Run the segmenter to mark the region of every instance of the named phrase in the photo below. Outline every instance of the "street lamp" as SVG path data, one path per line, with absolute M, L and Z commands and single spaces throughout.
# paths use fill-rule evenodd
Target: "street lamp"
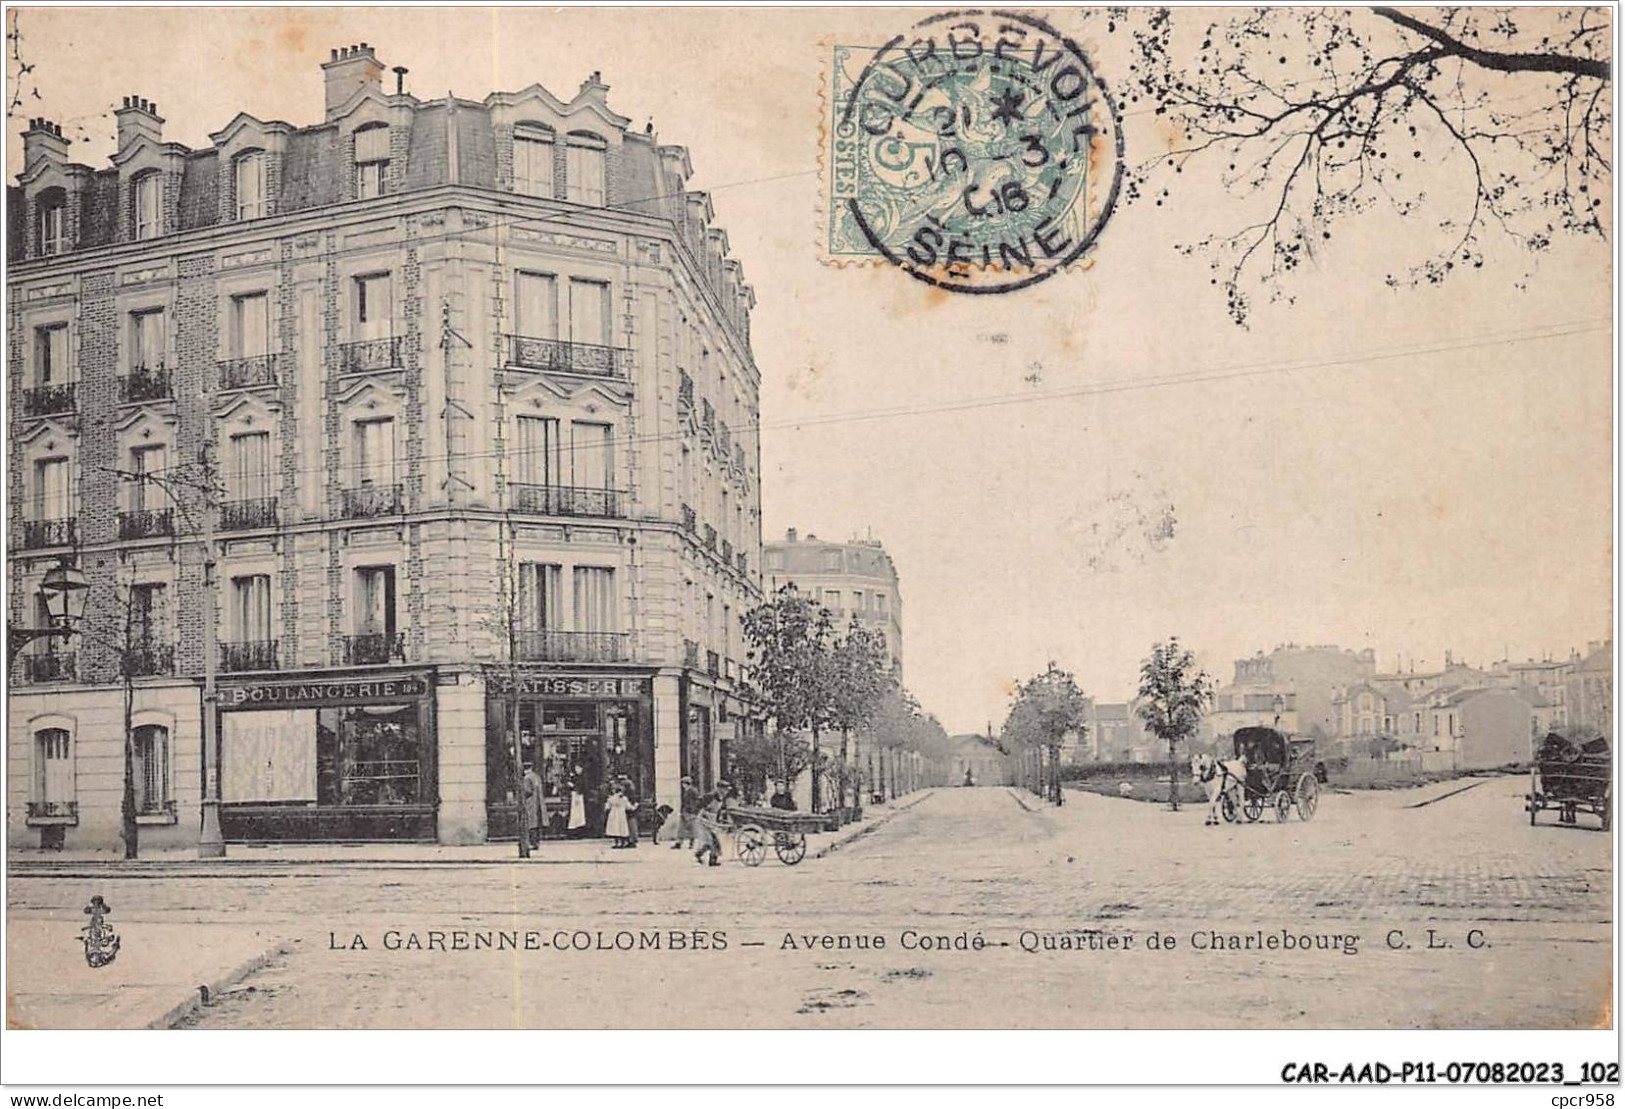
M 8 666 L 14 662 L 24 647 L 38 639 L 59 637 L 66 638 L 74 634 L 83 615 L 90 586 L 87 577 L 65 557 L 44 575 L 38 590 L 45 596 L 49 626 L 40 628 L 7 624 Z

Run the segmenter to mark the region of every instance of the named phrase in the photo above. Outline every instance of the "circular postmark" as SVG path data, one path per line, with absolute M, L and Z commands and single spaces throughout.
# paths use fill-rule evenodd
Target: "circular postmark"
M 973 293 L 1005 293 L 1032 285 L 1079 259 L 1102 231 L 1115 205 L 1123 171 L 1122 135 L 1110 93 L 1078 45 L 1039 18 L 1014 12 L 969 10 L 943 13 L 922 20 L 875 51 L 848 91 L 835 119 L 834 136 L 852 152 L 843 219 L 878 254 L 920 280 L 945 289 Z

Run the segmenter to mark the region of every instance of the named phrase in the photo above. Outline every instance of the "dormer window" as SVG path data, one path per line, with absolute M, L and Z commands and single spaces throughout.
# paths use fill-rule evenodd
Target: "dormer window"
M 550 197 L 554 195 L 553 159 L 555 143 L 552 129 L 540 124 L 522 123 L 515 127 L 513 143 L 513 188 L 516 193 L 532 196 Z
M 606 200 L 606 143 L 602 138 L 589 132 L 573 132 L 568 136 L 566 152 L 566 199 L 589 206 L 604 207 Z
M 235 164 L 235 181 L 236 219 L 243 220 L 262 218 L 270 214 L 266 183 L 266 154 L 262 151 L 250 151 L 237 158 Z
M 386 178 L 390 157 L 389 127 L 385 124 L 374 124 L 359 129 L 354 133 L 356 174 L 356 195 L 360 200 L 384 195 Z
M 50 189 L 41 195 L 38 212 L 39 226 L 39 253 L 44 256 L 53 256 L 65 253 L 68 248 L 66 229 L 66 199 L 62 189 Z
M 158 172 L 148 172 L 134 181 L 134 239 L 141 240 L 156 238 L 161 234 L 161 193 L 162 183 Z

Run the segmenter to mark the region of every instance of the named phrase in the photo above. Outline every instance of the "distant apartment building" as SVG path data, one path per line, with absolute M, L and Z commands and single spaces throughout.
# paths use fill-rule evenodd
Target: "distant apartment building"
M 1267 654 L 1261 651 L 1251 658 L 1235 660 L 1232 681 L 1218 690 L 1204 724 L 1208 734 L 1216 738 L 1227 737 L 1243 726 L 1277 726 L 1286 731 L 1329 738 L 1337 734 L 1339 715 L 1336 701 L 1342 689 L 1373 676 L 1376 656 L 1370 648 L 1356 651 L 1330 646 L 1301 646 L 1288 643 Z
M 204 790 L 218 798 L 226 840 L 408 839 L 463 843 L 514 833 L 515 740 L 546 780 L 548 829 L 562 831 L 571 780 L 593 801 L 624 774 L 645 803 L 676 803 L 680 775 L 713 781 L 735 728 L 755 726 L 741 687 L 739 615 L 760 600 L 759 373 L 749 344 L 753 296 L 703 193 L 688 191 L 689 154 L 613 112 L 596 72 L 566 99 L 536 85 L 475 100 L 385 90 L 384 64 L 366 44 L 333 51 L 323 67 L 325 118 L 305 126 L 238 114 L 196 149 L 165 139 L 157 104 L 124 97 L 111 166 L 75 163 L 59 125 L 35 118 L 23 137 L 25 170 L 8 194 L 9 616 L 13 624 L 37 625 L 41 575 L 62 559 L 77 560 L 94 583 L 82 635 L 31 644 L 10 673 L 7 808 L 12 841 L 108 847 L 118 840 L 124 771 L 121 669 L 133 678 L 136 808 L 150 842 L 190 842 Z M 208 624 L 217 627 L 219 748 L 203 750 L 201 686 Z M 203 587 L 209 559 L 218 564 L 216 596 Z
M 1589 644 L 1584 658 L 1576 658 L 1564 679 L 1565 706 L 1569 723 L 1578 727 L 1594 728 L 1613 740 L 1612 721 L 1612 646 L 1610 640 Z
M 763 547 L 763 574 L 769 594 L 789 584 L 830 610 L 838 634 L 854 619 L 883 635 L 890 665 L 900 678 L 903 665 L 902 606 L 899 577 L 893 562 L 878 540 L 866 539 L 837 542 L 822 540 L 813 534 L 801 539 L 796 529 L 789 529 L 784 540 L 767 542 Z

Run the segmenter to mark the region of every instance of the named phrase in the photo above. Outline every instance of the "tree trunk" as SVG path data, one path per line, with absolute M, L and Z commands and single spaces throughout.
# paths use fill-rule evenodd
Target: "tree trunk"
M 1170 774 L 1169 805 L 1171 811 L 1179 811 L 1179 802 L 1178 797 L 1176 739 L 1169 738 L 1169 770 Z
M 124 732 L 124 773 L 121 805 L 122 835 L 124 842 L 124 857 L 128 860 L 137 859 L 139 854 L 139 831 L 136 816 L 136 807 L 134 765 L 135 754 L 133 738 L 133 683 L 129 658 L 125 657 L 120 660 L 124 672 L 123 728 Z
M 810 786 L 810 808 L 813 813 L 817 813 L 821 811 L 820 769 L 819 765 L 820 735 L 818 728 L 814 727 L 812 733 L 810 768 L 811 777 Z

